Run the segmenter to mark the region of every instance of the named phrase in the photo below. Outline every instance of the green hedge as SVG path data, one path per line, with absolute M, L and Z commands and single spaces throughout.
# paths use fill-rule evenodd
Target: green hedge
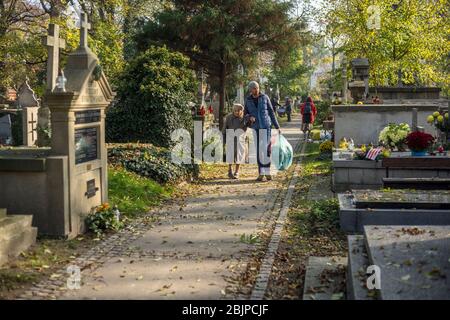
M 119 165 L 123 167 L 127 170 L 135 173 L 143 177 L 150 178 L 162 184 L 169 183 L 174 183 L 190 176 L 194 174 L 195 169 L 194 165 L 180 165 L 172 163 L 171 158 L 171 153 L 168 149 L 154 146 L 150 144 L 110 144 L 108 147 L 108 160 L 111 165 Z
M 322 125 L 323 121 L 327 119 L 327 117 L 331 114 L 331 110 L 330 103 L 326 101 L 320 101 L 316 103 L 317 113 L 316 119 L 315 122 L 316 125 Z
M 192 131 L 192 119 L 189 102 L 195 100 L 196 83 L 193 73 L 189 68 L 189 59 L 182 54 L 169 51 L 166 47 L 152 47 L 128 63 L 124 71 L 118 79 L 117 102 L 107 110 L 106 119 L 106 134 L 108 142 L 121 143 L 134 142 L 149 143 L 159 146 L 168 147 L 172 145 L 171 134 L 175 129 L 184 128 Z

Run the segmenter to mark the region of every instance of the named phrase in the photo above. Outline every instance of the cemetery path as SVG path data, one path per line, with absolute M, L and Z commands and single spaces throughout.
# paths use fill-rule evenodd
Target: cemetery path
M 271 232 L 270 224 L 280 212 L 276 209 L 284 195 L 288 178 L 286 173 L 280 173 L 270 182 L 256 182 L 257 166 L 245 165 L 242 171 L 240 180 L 228 180 L 225 176 L 204 178 L 195 196 L 187 197 L 182 203 L 167 205 L 159 208 L 150 214 L 160 218 L 157 224 L 147 224 L 145 218 L 137 225 L 110 238 L 96 251 L 103 253 L 103 259 L 96 259 L 95 254 L 87 260 L 93 262 L 82 268 L 82 284 L 79 290 L 67 290 L 62 299 L 220 299 L 237 297 L 232 288 L 236 287 L 239 276 L 248 269 L 252 254 L 257 250 L 257 245 L 251 239 L 251 235 Z M 295 148 L 300 138 L 300 123 L 299 116 L 294 116 L 292 122 L 283 124 L 282 133 Z

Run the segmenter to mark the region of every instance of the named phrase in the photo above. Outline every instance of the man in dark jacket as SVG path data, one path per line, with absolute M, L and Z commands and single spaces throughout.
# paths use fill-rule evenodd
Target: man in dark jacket
M 270 172 L 271 134 L 271 130 L 272 124 L 280 132 L 280 127 L 276 117 L 270 100 L 267 95 L 260 93 L 259 84 L 255 81 L 250 82 L 248 87 L 251 94 L 246 99 L 245 104 L 244 115 L 246 118 L 249 126 L 253 129 L 255 142 L 256 144 L 258 168 L 259 174 L 257 181 L 262 181 L 265 176 L 268 181 L 272 179 Z

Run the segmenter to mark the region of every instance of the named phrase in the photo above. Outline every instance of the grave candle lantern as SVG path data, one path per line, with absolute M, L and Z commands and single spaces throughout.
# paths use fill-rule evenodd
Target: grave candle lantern
M 61 70 L 57 78 L 56 85 L 56 92 L 66 92 L 66 88 L 65 87 L 67 80 L 65 76 L 64 77 L 64 72 Z

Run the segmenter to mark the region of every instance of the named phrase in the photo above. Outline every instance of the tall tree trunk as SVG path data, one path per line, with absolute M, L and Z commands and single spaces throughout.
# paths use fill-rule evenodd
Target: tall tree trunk
M 219 129 L 221 130 L 223 129 L 224 121 L 225 101 L 225 96 L 226 76 L 226 66 L 222 62 L 221 66 L 219 82 L 219 87 L 220 85 L 219 92 Z

